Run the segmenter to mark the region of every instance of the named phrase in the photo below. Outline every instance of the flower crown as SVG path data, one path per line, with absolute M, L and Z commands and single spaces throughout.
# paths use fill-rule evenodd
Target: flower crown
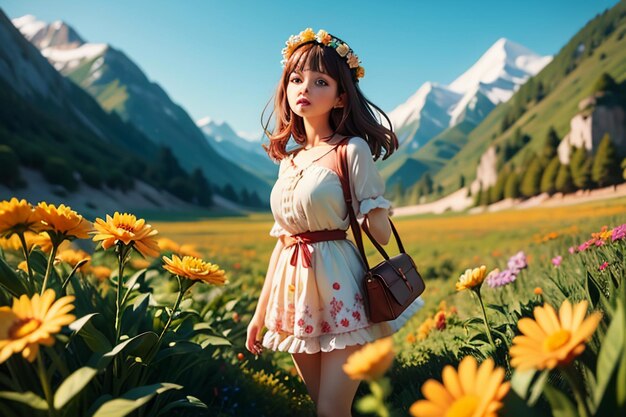
M 355 70 L 354 73 L 356 81 L 360 78 L 364 77 L 365 72 L 364 68 L 360 65 L 360 61 L 358 57 L 348 45 L 338 38 L 337 38 L 321 28 L 316 35 L 310 27 L 296 35 L 291 35 L 286 42 L 286 46 L 282 50 L 283 59 L 281 63 L 283 67 L 296 49 L 301 45 L 305 43 L 314 41 L 325 46 L 334 48 L 341 57 L 346 59 L 347 64 L 351 70 Z

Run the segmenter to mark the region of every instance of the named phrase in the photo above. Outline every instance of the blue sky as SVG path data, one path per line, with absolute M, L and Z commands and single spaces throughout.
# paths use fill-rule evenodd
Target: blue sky
M 359 56 L 367 72 L 360 84 L 367 97 L 387 112 L 404 101 L 424 82 L 431 81 L 447 84 L 467 69 L 499 38 L 504 37 L 521 44 L 542 55 L 554 54 L 592 17 L 615 4 L 616 0 L 583 0 L 469 1 L 465 0 L 407 1 L 335 1 L 234 0 L 230 1 L 98 0 L 81 1 L 59 0 L 0 0 L 0 7 L 11 18 L 32 14 L 44 21 L 63 20 L 75 28 L 82 37 L 89 42 L 108 43 L 123 51 L 137 63 L 152 81 L 159 83 L 175 102 L 185 108 L 194 120 L 206 116 L 226 121 L 239 131 L 260 133 L 260 113 L 272 95 L 280 74 L 280 52 L 286 39 L 307 27 L 317 30 L 323 28 L 345 40 Z

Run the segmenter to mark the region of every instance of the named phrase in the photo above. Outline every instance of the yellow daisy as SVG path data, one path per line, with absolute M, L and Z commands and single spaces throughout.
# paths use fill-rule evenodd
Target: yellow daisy
M 555 309 L 549 304 L 534 309 L 535 320 L 528 318 L 519 319 L 518 327 L 522 334 L 513 338 L 513 344 L 510 349 L 511 365 L 520 370 L 534 369 L 541 370 L 546 368 L 551 369 L 569 363 L 585 350 L 585 342 L 589 340 L 595 331 L 602 317 L 601 312 L 594 312 L 585 319 L 588 303 L 584 300 L 573 306 L 568 299 L 562 303 L 557 316 Z
M 381 377 L 388 369 L 392 364 L 395 354 L 393 348 L 393 342 L 391 336 L 374 341 L 373 343 L 369 343 L 359 350 L 351 354 L 343 366 L 343 371 L 352 379 L 375 379 Z
M 71 239 L 75 238 L 84 239 L 89 237 L 89 233 L 92 229 L 91 223 L 69 207 L 62 204 L 57 207 L 52 204 L 48 204 L 41 201 L 35 209 L 41 220 L 44 225 L 43 230 L 56 233 L 66 239 Z
M 105 250 L 121 241 L 125 245 L 131 245 L 144 256 L 151 256 L 155 257 L 159 255 L 159 248 L 156 239 L 153 237 L 159 232 L 148 224 L 146 224 L 144 219 L 137 219 L 134 215 L 126 213 L 122 214 L 116 212 L 113 217 L 106 215 L 106 222 L 98 217 L 94 225 L 96 231 L 93 241 L 102 241 L 102 246 Z
M 13 353 L 21 353 L 24 358 L 31 362 L 35 359 L 39 350 L 39 345 L 52 346 L 55 341 L 54 335 L 59 332 L 63 326 L 71 323 L 75 320 L 75 316 L 67 313 L 74 309 L 73 301 L 75 296 L 65 296 L 55 301 L 55 291 L 48 288 L 42 295 L 36 294 L 30 299 L 24 294 L 18 299 L 14 298 L 12 308 L 6 307 L 0 307 L 0 363 L 4 363 Z
M 486 359 L 478 368 L 476 359 L 471 356 L 467 356 L 459 363 L 458 372 L 449 364 L 444 369 L 442 375 L 443 383 L 431 379 L 425 382 L 421 389 L 425 399 L 417 401 L 411 405 L 409 412 L 414 417 L 470 417 L 495 416 L 497 411 L 502 407 L 502 400 L 510 388 L 510 382 L 503 383 L 505 373 L 503 368 L 494 368 L 494 363 L 492 359 Z
M 86 252 L 82 250 L 67 249 L 61 251 L 56 255 L 56 259 L 57 259 L 68 264 L 73 268 L 81 261 L 86 259 L 88 261 L 80 267 L 80 270 L 84 272 L 89 268 L 87 264 L 88 264 L 92 257 Z
M 486 265 L 482 265 L 478 268 L 468 269 L 460 276 L 459 280 L 456 284 L 457 292 L 465 289 L 472 289 L 481 285 L 485 278 L 486 274 Z
M 15 233 L 23 233 L 27 231 L 38 232 L 41 228 L 40 216 L 34 210 L 31 204 L 24 199 L 20 200 L 14 197 L 9 201 L 4 201 L 0 202 L 0 236 L 10 237 Z
M 170 259 L 165 256 L 161 257 L 165 263 L 163 268 L 175 275 L 197 281 L 202 281 L 216 285 L 224 285 L 226 281 L 225 271 L 220 269 L 218 265 L 206 262 L 198 258 L 190 256 L 184 256 L 182 259 L 175 255 Z

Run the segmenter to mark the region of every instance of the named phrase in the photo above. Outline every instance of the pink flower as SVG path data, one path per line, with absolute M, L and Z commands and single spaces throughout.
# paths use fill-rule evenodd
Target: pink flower
M 562 256 L 559 255 L 553 258 L 552 259 L 552 264 L 557 267 L 561 265 L 562 260 Z
M 570 254 L 574 254 L 576 252 L 576 248 L 574 246 L 570 246 L 572 247 L 569 247 L 568 251 Z
M 330 332 L 331 328 L 329 323 L 325 321 L 323 321 L 321 327 L 322 325 L 321 329 L 323 333 L 327 333 Z
M 349 320 L 345 318 L 343 319 L 342 319 L 340 323 L 345 327 L 348 327 L 349 325 Z
M 624 239 L 626 236 L 626 223 L 621 225 L 614 228 L 612 232 L 611 240 L 614 242 L 614 241 Z
M 338 282 L 334 282 L 332 287 L 333 287 L 334 290 L 339 290 L 340 288 L 340 284 Z
M 299 325 L 297 326 L 303 327 L 305 323 L 303 319 L 301 318 L 300 318 L 297 323 Z
M 309 325 L 307 325 L 305 329 L 305 333 L 309 334 L 312 333 L 313 329 L 313 326 Z
M 604 245 L 605 242 L 601 239 L 599 239 L 595 241 L 595 246 L 600 246 Z
M 362 320 L 361 319 L 361 315 L 360 312 L 356 311 L 355 310 L 352 314 L 353 317 L 358 321 Z
M 600 265 L 599 268 L 600 271 L 603 271 L 608 267 L 609 263 L 605 261 L 605 262 Z

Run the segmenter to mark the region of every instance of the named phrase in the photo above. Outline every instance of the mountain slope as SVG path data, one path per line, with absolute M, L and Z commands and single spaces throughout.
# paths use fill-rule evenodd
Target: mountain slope
M 254 142 L 243 139 L 233 130 L 229 124 L 225 122 L 219 123 L 206 117 L 195 122 L 205 135 L 206 139 L 215 150 L 223 157 L 238 165 L 242 168 L 263 178 L 270 184 L 273 184 L 278 174 L 278 164 L 273 163 L 259 142 L 255 141 Z
M 255 190 L 263 198 L 269 196 L 270 187 L 266 181 L 230 162 L 217 153 L 207 141 L 202 133 L 182 107 L 174 103 L 159 85 L 148 80 L 142 70 L 128 57 L 122 52 L 107 44 L 97 44 L 87 43 L 68 25 L 62 22 L 43 24 L 30 15 L 13 20 L 23 33 L 60 72 L 88 92 L 108 111 L 114 111 L 124 120 L 130 122 L 155 143 L 170 147 L 184 169 L 190 172 L 196 168 L 201 168 L 205 176 L 218 185 L 232 184 L 235 189 Z
M 477 162 L 490 145 L 502 144 L 510 139 L 518 128 L 533 139 L 510 161 L 518 166 L 525 164 L 542 145 L 550 127 L 554 127 L 561 138 L 569 129 L 569 122 L 578 111 L 578 102 L 591 94 L 594 84 L 604 71 L 620 82 L 626 79 L 626 2 L 622 1 L 611 9 L 593 18 L 566 44 L 543 70 L 529 82 L 520 88 L 511 100 L 499 106 L 467 136 L 467 145 L 443 168 L 434 177 L 435 182 L 441 184 L 446 192 L 455 191 L 457 184 L 456 179 L 462 174 L 468 179 L 474 179 Z
M 12 173 L 26 188 L 10 189 L 0 185 L 1 199 L 15 196 L 41 199 L 45 196 L 54 196 L 54 200 L 45 197 L 50 202 L 71 202 L 77 209 L 81 208 L 93 213 L 106 207 L 116 206 L 120 210 L 137 207 L 148 208 L 161 208 L 172 207 L 187 208 L 191 206 L 154 186 L 146 174 L 146 167 L 152 168 L 152 159 L 159 154 L 157 147 L 140 132 L 114 114 L 107 114 L 92 97 L 59 74 L 20 33 L 0 9 L 0 123 L 0 141 L 4 155 L 11 154 L 17 157 Z M 42 180 L 42 174 L 48 181 Z

